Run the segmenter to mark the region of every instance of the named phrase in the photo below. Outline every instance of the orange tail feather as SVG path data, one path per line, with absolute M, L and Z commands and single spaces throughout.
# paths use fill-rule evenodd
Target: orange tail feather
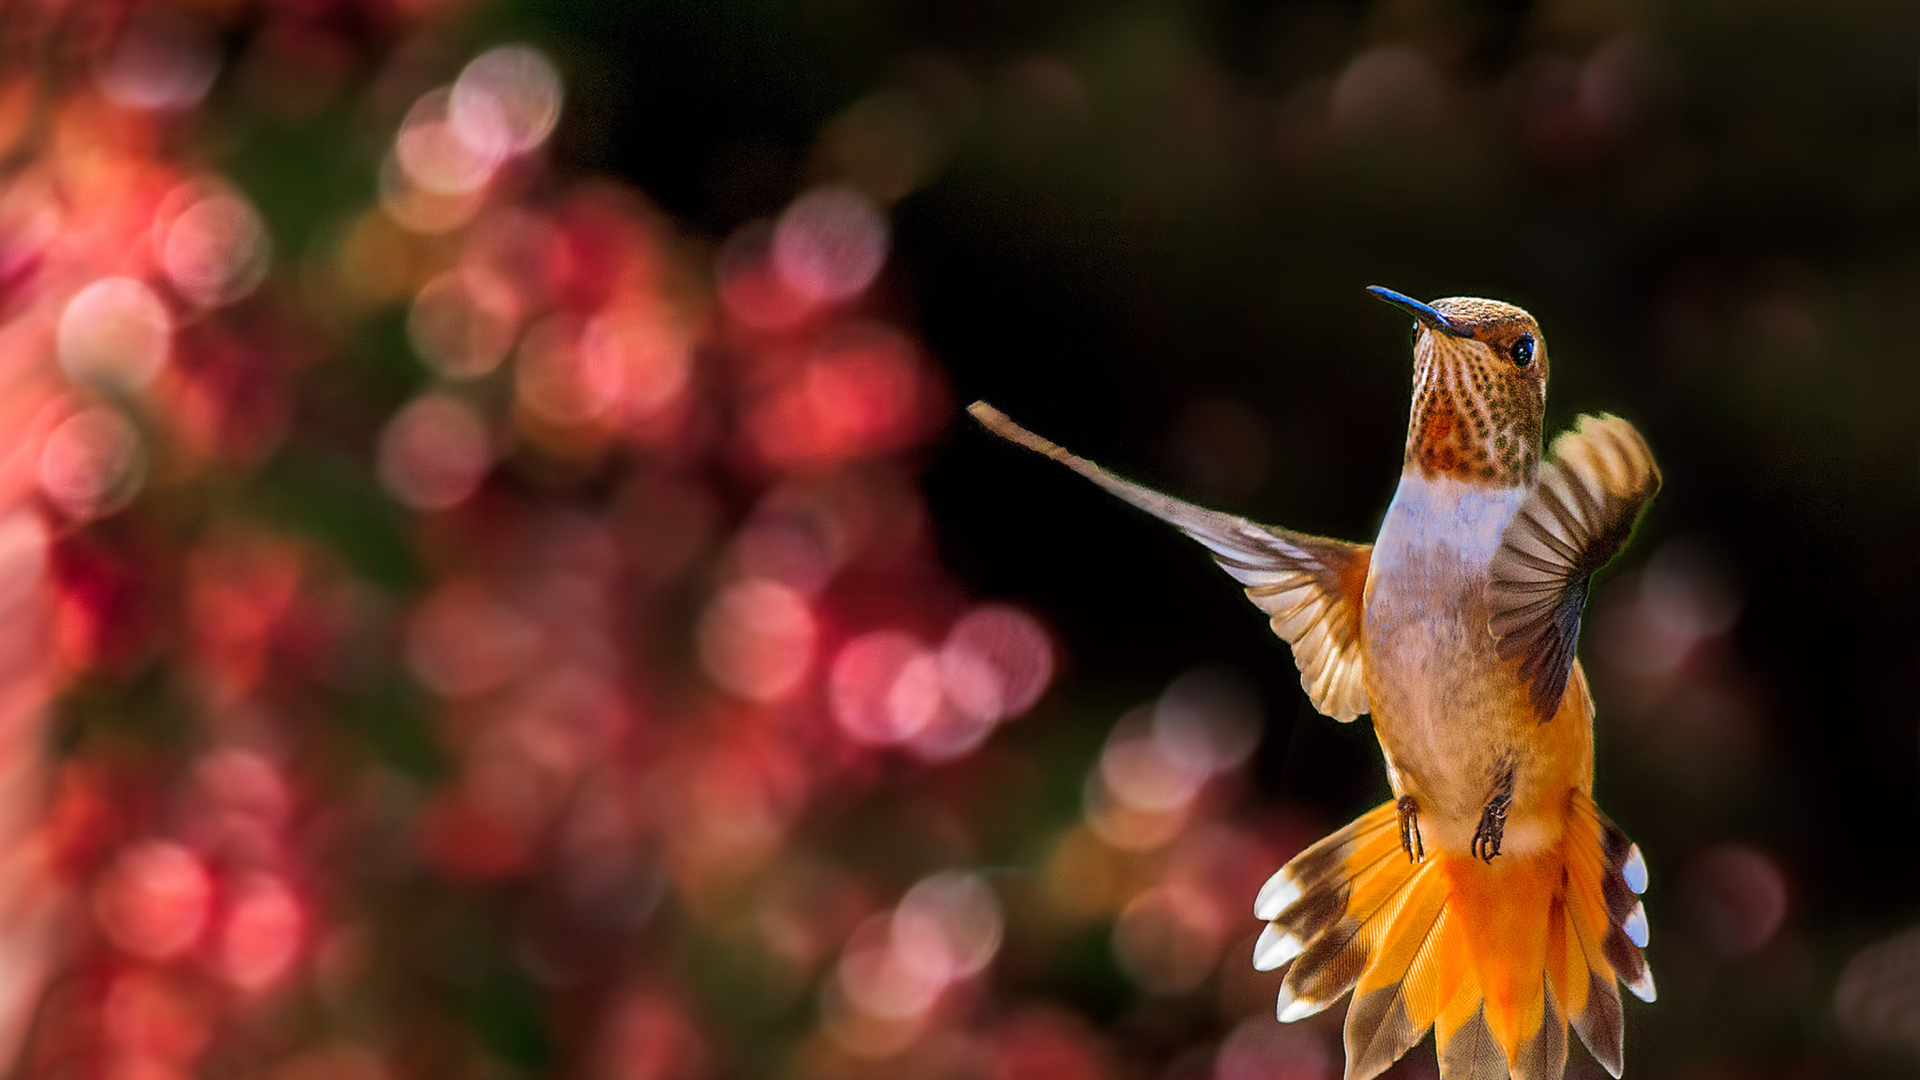
M 1433 1029 L 1444 1080 L 1557 1080 L 1565 1068 L 1568 1023 L 1611 1075 L 1620 1076 L 1622 1026 L 1616 979 L 1651 1001 L 1652 983 L 1638 947 L 1645 943 L 1645 918 L 1634 895 L 1645 885 L 1645 869 L 1637 851 L 1582 793 L 1574 792 L 1559 846 L 1520 857 L 1504 856 L 1486 863 L 1465 854 L 1435 853 L 1416 863 L 1399 846 L 1396 805 L 1387 802 L 1295 858 L 1263 887 L 1255 913 L 1270 922 L 1254 954 L 1256 966 L 1267 970 L 1293 959 L 1276 1008 L 1283 1022 L 1313 1014 L 1353 990 L 1346 1026 L 1347 1080 L 1372 1080 Z

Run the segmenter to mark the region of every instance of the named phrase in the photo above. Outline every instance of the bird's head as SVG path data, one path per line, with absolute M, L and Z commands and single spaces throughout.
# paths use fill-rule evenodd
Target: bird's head
M 1478 485 L 1508 487 L 1531 483 L 1540 460 L 1548 354 L 1536 322 L 1526 311 L 1507 303 L 1475 298 L 1449 298 L 1426 304 L 1377 285 L 1372 293 L 1415 316 L 1414 388 L 1406 452 L 1406 468 L 1430 477 L 1443 476 Z

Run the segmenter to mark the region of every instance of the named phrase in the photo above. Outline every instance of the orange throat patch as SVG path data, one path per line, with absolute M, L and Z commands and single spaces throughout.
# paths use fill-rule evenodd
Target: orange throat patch
M 1473 343 L 1428 337 L 1411 410 L 1406 461 L 1428 478 L 1447 476 L 1461 481 L 1491 486 L 1513 486 L 1530 482 L 1539 463 L 1542 405 L 1537 392 L 1490 351 Z

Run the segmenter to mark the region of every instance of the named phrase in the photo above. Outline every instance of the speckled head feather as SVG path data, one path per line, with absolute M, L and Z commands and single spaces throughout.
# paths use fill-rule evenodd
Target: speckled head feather
M 1431 306 L 1445 318 L 1448 330 L 1419 323 L 1415 343 L 1414 387 L 1405 464 L 1428 478 L 1443 476 L 1484 486 L 1511 487 L 1530 483 L 1539 465 L 1542 442 L 1542 421 L 1548 369 L 1547 350 L 1535 320 L 1522 309 L 1502 302 L 1473 298 L 1447 298 Z

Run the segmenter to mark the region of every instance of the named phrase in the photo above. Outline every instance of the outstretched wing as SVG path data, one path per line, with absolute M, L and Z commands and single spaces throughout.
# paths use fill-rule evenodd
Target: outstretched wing
M 1346 722 L 1368 711 L 1360 646 L 1360 616 L 1371 547 L 1274 528 L 1184 502 L 1124 480 L 1026 430 L 986 403 L 977 401 L 968 411 L 993 433 L 1064 464 L 1124 500 L 1172 524 L 1208 548 L 1218 564 L 1243 585 L 1249 598 L 1269 615 L 1273 631 L 1292 646 L 1304 689 L 1319 711 Z
M 1641 513 L 1660 487 L 1661 475 L 1643 438 L 1629 423 L 1615 416 L 1582 416 L 1575 430 L 1557 438 L 1532 490 L 1508 526 L 1491 562 L 1488 595 L 1491 612 L 1489 626 L 1501 659 L 1519 659 L 1521 676 L 1528 681 L 1531 703 L 1542 721 L 1553 716 L 1567 685 L 1590 577 L 1625 545 Z

